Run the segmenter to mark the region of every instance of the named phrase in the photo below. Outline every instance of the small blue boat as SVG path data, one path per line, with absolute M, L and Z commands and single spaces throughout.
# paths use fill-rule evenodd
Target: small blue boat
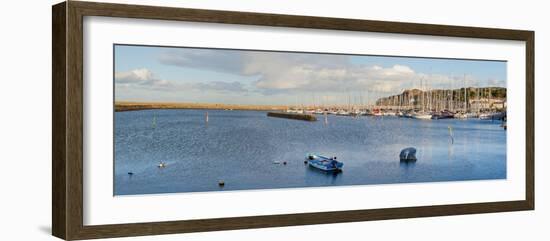
M 343 166 L 343 162 L 336 161 L 336 157 L 330 158 L 314 154 L 308 154 L 306 157 L 306 161 L 308 165 L 324 171 L 330 171 L 328 172 L 337 171 L 341 171 L 341 170 Z

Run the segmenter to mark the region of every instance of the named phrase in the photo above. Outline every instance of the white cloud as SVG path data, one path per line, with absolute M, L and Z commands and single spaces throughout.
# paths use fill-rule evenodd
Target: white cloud
M 160 63 L 181 67 L 195 68 L 241 76 L 253 76 L 257 78 L 251 87 L 264 94 L 291 93 L 309 91 L 330 92 L 369 91 L 375 92 L 394 93 L 409 88 L 420 88 L 420 80 L 430 83 L 432 87 L 450 83 L 452 78 L 446 76 L 428 75 L 415 72 L 411 67 L 403 65 L 396 65 L 389 67 L 385 67 L 377 65 L 360 65 L 351 63 L 350 57 L 345 55 L 336 55 L 301 53 L 247 51 L 231 50 L 197 49 L 173 49 L 164 52 L 159 58 Z M 223 86 L 231 89 L 231 84 Z M 220 85 L 216 85 L 215 89 L 219 89 Z
M 157 78 L 153 72 L 145 68 L 141 68 L 128 71 L 118 72 L 115 73 L 115 82 L 119 88 L 137 88 L 157 90 L 168 91 L 206 91 L 229 92 L 245 92 L 247 91 L 240 82 L 226 82 L 220 81 L 198 82 L 189 82 L 181 83 L 181 81 L 173 81 Z
M 139 68 L 141 69 L 136 69 L 128 71 L 122 72 L 115 72 L 115 83 L 120 84 L 127 87 L 135 86 L 150 87 L 158 89 L 159 88 L 168 88 L 173 87 L 173 84 L 169 81 L 157 78 L 155 76 L 151 71 L 145 68 Z
M 344 58 L 336 64 L 328 65 L 314 61 L 303 62 L 287 59 L 283 60 L 276 58 L 270 59 L 265 56 L 261 58 L 252 58 L 252 61 L 245 63 L 245 69 L 250 72 L 257 73 L 260 77 L 256 83 L 256 87 L 267 92 L 294 91 L 330 91 L 334 92 L 359 91 L 382 91 L 387 92 L 399 89 L 403 84 L 418 78 L 417 74 L 410 68 L 406 66 L 397 65 L 387 68 L 376 66 L 354 65 L 350 63 Z
M 293 94 L 301 92 L 319 92 L 342 93 L 357 91 L 364 92 L 368 91 L 382 94 L 395 94 L 409 88 L 458 88 L 463 86 L 463 77 L 420 73 L 405 65 L 384 66 L 376 65 L 364 65 L 352 63 L 350 56 L 342 55 L 254 51 L 202 49 L 173 49 L 165 52 L 159 57 L 159 61 L 164 64 L 181 67 L 195 68 L 246 77 L 252 77 L 257 79 L 248 87 L 238 86 L 237 82 L 230 84 L 225 82 L 213 83 L 201 87 L 206 90 L 216 90 L 220 91 L 224 89 L 233 90 L 249 89 L 264 94 Z M 502 86 L 504 80 L 485 81 L 484 83 Z M 475 86 L 482 81 L 475 81 L 470 75 L 468 86 Z
M 148 81 L 153 79 L 153 75 L 152 72 L 147 69 L 143 68 L 141 69 L 137 69 L 125 72 L 119 72 L 115 73 L 115 79 L 116 79 L 120 82 L 139 82 Z

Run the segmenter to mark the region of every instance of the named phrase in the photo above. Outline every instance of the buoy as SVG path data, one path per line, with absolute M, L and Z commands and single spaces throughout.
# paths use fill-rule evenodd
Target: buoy
M 284 160 L 283 165 L 286 165 L 288 163 L 285 161 Z
M 222 180 L 218 181 L 218 183 L 219 186 L 224 186 L 225 184 L 226 183 Z

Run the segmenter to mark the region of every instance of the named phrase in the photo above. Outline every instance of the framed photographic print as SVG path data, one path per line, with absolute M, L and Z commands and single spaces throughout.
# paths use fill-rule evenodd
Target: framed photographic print
M 530 31 L 286 15 L 68 1 L 53 6 L 53 137 L 52 224 L 53 235 L 68 240 L 330 223 L 526 210 L 534 210 L 534 32 Z

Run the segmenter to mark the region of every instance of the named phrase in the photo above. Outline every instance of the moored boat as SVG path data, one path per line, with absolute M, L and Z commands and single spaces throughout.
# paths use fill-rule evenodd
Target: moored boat
M 417 160 L 416 155 L 416 149 L 412 147 L 409 147 L 402 150 L 401 151 L 399 155 L 400 159 L 400 161 L 408 162 L 415 161 Z
M 341 170 L 343 166 L 343 162 L 336 161 L 336 157 L 329 158 L 315 154 L 308 154 L 306 157 L 307 164 L 312 167 L 325 171 L 341 171 Z
M 505 115 L 506 117 L 506 112 L 493 112 L 489 113 L 484 113 L 479 115 L 479 119 L 486 120 L 499 120 L 504 119 Z
M 419 119 L 428 120 L 432 118 L 432 115 L 428 113 L 417 112 L 412 114 L 412 118 L 417 119 Z
M 383 114 L 381 110 L 379 109 L 374 109 L 371 111 L 371 115 L 378 116 L 383 116 Z
M 347 116 L 351 114 L 347 111 L 343 110 L 339 110 L 337 113 L 337 115 Z
M 448 111 L 441 111 L 441 112 L 433 114 L 432 117 L 432 119 L 450 119 L 454 118 L 454 114 Z
M 357 117 L 358 116 L 362 115 L 363 113 L 359 110 L 354 110 L 350 112 L 349 111 L 349 115 Z
M 317 114 L 323 114 L 326 112 L 324 110 L 320 109 L 316 109 L 314 113 Z
M 408 112 L 403 113 L 403 117 L 406 118 L 413 118 L 413 116 L 414 112 L 410 111 Z

